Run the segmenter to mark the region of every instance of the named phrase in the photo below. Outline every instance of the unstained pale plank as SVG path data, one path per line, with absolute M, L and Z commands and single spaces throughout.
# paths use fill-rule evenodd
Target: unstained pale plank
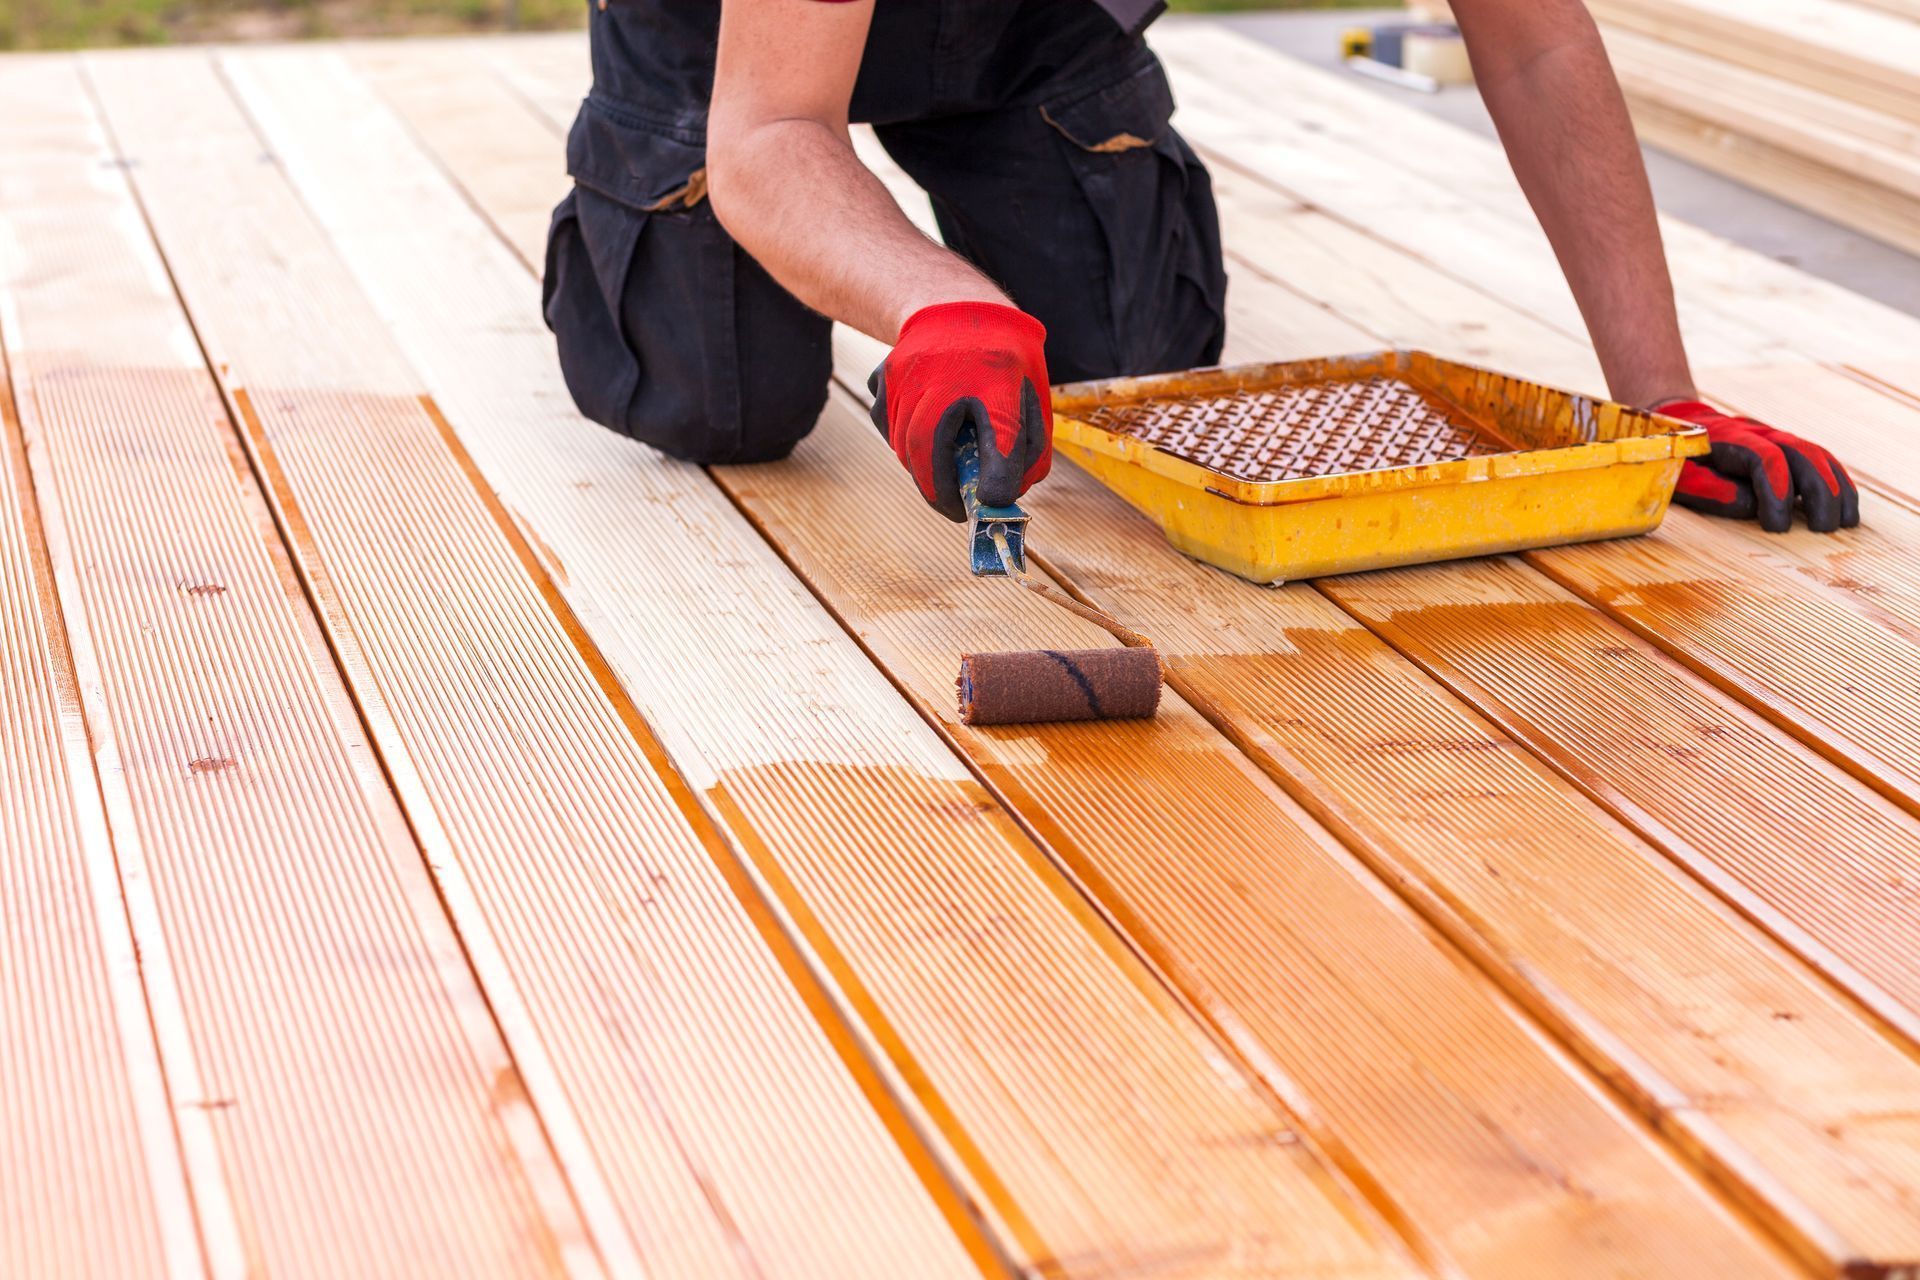
M 163 1028 L 176 986 L 183 1036 L 167 1038 L 167 1068 L 186 1141 L 217 1143 L 216 1164 L 193 1166 L 215 1270 L 547 1270 L 579 1244 L 579 1225 L 535 1116 L 501 1087 L 514 1071 L 326 647 L 73 62 L 8 73 L 7 91 L 38 106 L 13 114 L 0 156 L 16 195 L 0 222 L 11 248 L 9 359 L 60 576 L 118 856 L 130 879 L 151 884 L 160 936 L 141 946 Z M 64 1225 L 84 1234 L 90 1215 L 80 1211 Z
M 82 707 L 4 359 L 0 359 L 0 759 L 0 980 L 0 1217 L 0 1274 L 19 1275 L 194 1276 L 204 1272 L 201 1247 L 93 762 Z M 41 133 L 37 94 L 52 68 L 45 64 L 23 74 L 17 65 L 0 78 L 0 133 L 12 148 Z M 0 342 L 15 342 L 18 316 L 10 294 L 17 259 L 0 264 Z M 24 192 L 15 163 L 0 164 L 0 208 L 13 209 Z

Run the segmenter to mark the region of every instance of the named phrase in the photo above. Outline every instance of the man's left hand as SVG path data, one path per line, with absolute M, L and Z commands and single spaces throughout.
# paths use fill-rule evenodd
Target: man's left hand
M 1859 494 L 1843 466 L 1822 447 L 1749 418 L 1727 415 L 1699 401 L 1676 401 L 1655 406 L 1654 411 L 1705 428 L 1713 450 L 1703 460 L 1686 462 L 1674 498 L 1687 508 L 1734 519 L 1756 519 L 1767 532 L 1787 532 L 1797 501 L 1811 530 L 1824 533 L 1859 524 Z

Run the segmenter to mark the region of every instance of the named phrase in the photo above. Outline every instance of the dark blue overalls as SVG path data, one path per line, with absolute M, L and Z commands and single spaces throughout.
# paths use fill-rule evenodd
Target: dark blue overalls
M 942 236 L 1046 325 L 1048 370 L 1056 382 L 1212 364 L 1224 339 L 1225 274 L 1211 184 L 1198 158 L 1168 124 L 1173 102 L 1164 72 L 1142 39 L 1093 0 L 879 0 L 851 104 L 852 120 L 872 123 L 887 152 L 930 194 Z M 545 279 L 545 310 L 571 394 L 587 417 L 683 459 L 711 464 L 783 458 L 812 427 L 825 402 L 831 368 L 830 323 L 798 302 L 727 236 L 704 197 L 704 133 L 715 59 L 720 0 L 599 0 L 590 24 L 594 83 L 568 139 L 568 168 L 577 185 L 554 212 Z M 1111 0 L 1115 12 L 1152 10 L 1143 0 Z

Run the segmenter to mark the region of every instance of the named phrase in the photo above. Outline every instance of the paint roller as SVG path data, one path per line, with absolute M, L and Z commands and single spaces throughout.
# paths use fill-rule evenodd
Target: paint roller
M 963 724 L 982 725 L 1153 717 L 1160 699 L 1162 676 L 1160 660 L 1150 640 L 1099 611 L 1025 572 L 1025 535 L 1029 517 L 1019 506 L 987 506 L 978 501 L 979 461 L 976 437 L 968 430 L 957 449 L 960 492 L 967 516 L 971 571 L 977 577 L 1006 577 L 1113 635 L 1125 647 L 1117 649 L 1025 651 L 963 654 L 958 682 L 959 712 Z

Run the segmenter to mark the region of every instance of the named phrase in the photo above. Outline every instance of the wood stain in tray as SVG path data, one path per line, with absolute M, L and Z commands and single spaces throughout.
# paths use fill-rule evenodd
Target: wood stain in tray
M 1353 379 L 1231 390 L 1219 394 L 1153 398 L 1100 405 L 1083 417 L 1090 425 L 1147 443 L 1193 463 L 1241 480 L 1259 483 L 1426 464 L 1515 451 L 1515 446 L 1436 394 L 1398 377 L 1375 376 Z
M 1625 406 L 1414 351 L 1384 351 L 1292 362 L 1233 366 L 1066 385 L 1054 389 L 1054 447 L 1159 524 L 1178 549 L 1255 582 L 1269 583 L 1644 533 L 1663 518 L 1683 460 L 1708 448 L 1700 429 Z

